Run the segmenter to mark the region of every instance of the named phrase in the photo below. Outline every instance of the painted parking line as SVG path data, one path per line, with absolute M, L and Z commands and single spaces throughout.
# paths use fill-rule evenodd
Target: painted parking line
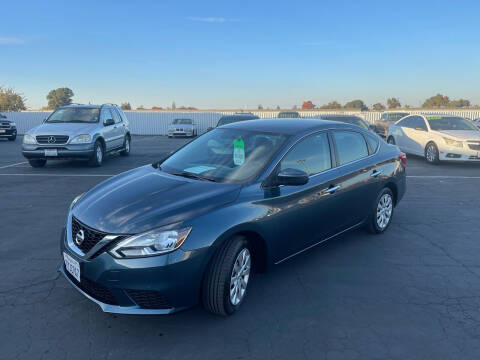
M 4 166 L 0 166 L 0 170 L 1 169 L 12 167 L 19 165 L 25 164 L 29 163 L 26 161 L 24 162 L 22 162 L 8 165 Z
M 428 175 L 410 175 L 406 177 L 409 178 L 416 178 L 435 179 L 480 179 L 480 176 L 446 176 L 440 175 L 441 176 Z

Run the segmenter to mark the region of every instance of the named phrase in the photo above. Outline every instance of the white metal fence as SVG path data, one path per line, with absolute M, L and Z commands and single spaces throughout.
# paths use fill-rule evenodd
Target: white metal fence
M 175 118 L 191 118 L 197 126 L 199 134 L 203 133 L 209 127 L 214 127 L 222 115 L 235 114 L 235 111 L 205 112 L 171 112 L 137 111 L 129 111 L 125 114 L 129 120 L 132 134 L 137 135 L 166 135 L 168 126 Z M 50 113 L 48 112 L 10 112 L 5 114 L 7 118 L 16 122 L 19 134 L 23 134 L 30 129 L 40 124 Z M 362 112 L 348 111 L 344 112 L 320 111 L 298 111 L 302 117 L 311 117 L 323 114 L 352 114 L 360 116 L 370 123 L 380 118 L 382 112 Z M 471 119 L 480 117 L 480 110 L 408 110 L 404 112 L 415 113 L 432 113 L 457 115 L 471 118 Z M 253 113 L 261 118 L 274 118 L 278 116 L 279 111 L 254 111 Z

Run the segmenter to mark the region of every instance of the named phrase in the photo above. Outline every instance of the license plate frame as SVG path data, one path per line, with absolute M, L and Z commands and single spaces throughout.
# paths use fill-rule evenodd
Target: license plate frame
M 80 263 L 74 259 L 69 255 L 67 253 L 63 252 L 64 261 L 65 267 L 68 273 L 70 273 L 80 284 L 81 280 L 80 281 L 81 277 L 80 276 L 81 272 L 80 267 Z
M 56 149 L 44 149 L 44 155 L 47 157 L 57 157 L 58 155 L 58 150 Z

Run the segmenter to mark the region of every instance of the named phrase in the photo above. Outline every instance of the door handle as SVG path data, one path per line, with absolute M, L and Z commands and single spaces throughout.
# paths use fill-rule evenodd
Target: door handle
M 338 185 L 333 185 L 331 186 L 324 191 L 327 194 L 333 194 L 340 189 L 340 186 Z
M 381 170 L 374 170 L 372 174 L 371 173 L 371 177 L 376 178 L 380 175 L 381 175 L 383 171 Z

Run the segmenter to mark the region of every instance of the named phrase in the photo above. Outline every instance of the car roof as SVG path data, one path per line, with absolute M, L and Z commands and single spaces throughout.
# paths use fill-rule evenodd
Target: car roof
M 264 132 L 280 133 L 292 135 L 302 134 L 302 133 L 330 128 L 344 128 L 357 129 L 358 127 L 350 124 L 334 121 L 315 119 L 291 118 L 272 118 L 270 119 L 260 119 L 253 121 L 248 121 L 232 123 L 227 125 L 221 126 L 221 128 L 228 128 L 246 130 Z
M 67 104 L 69 105 L 64 105 L 57 108 L 95 108 L 100 109 L 105 106 L 118 107 L 117 105 L 113 104 L 100 104 L 102 105 L 94 104 Z

